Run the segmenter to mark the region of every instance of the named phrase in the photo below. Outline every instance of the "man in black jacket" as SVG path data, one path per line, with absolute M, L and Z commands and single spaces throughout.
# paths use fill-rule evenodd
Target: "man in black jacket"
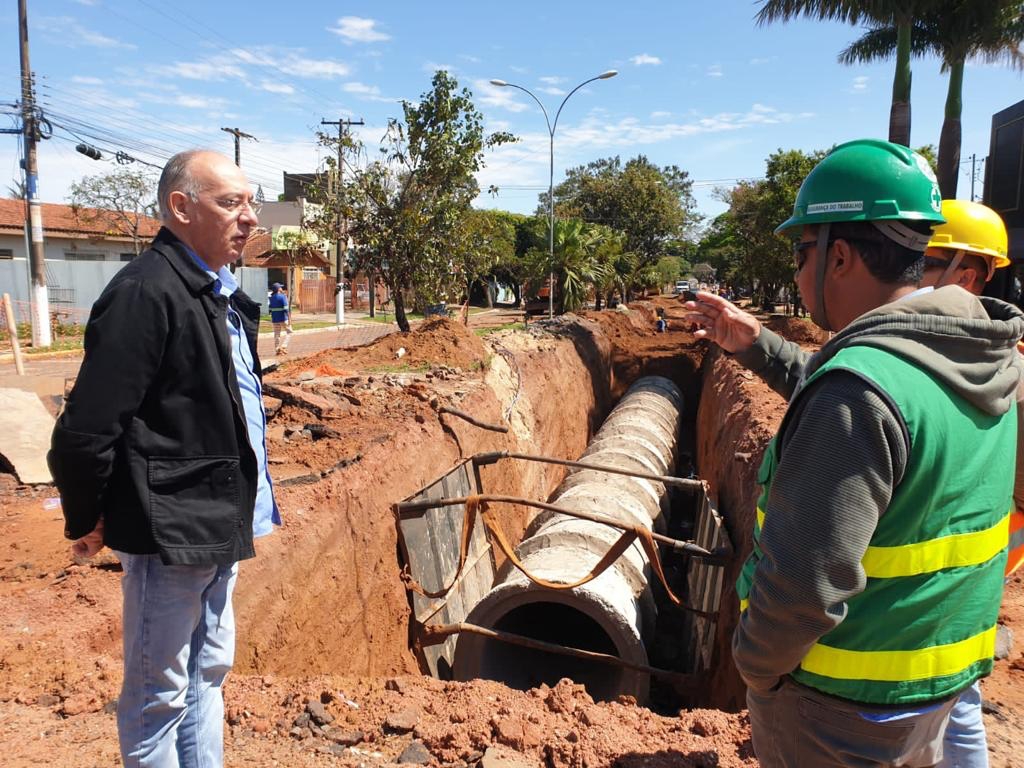
M 85 334 L 85 356 L 75 385 L 53 435 L 49 463 L 63 502 L 67 535 L 77 555 L 91 556 L 105 544 L 116 551 L 124 569 L 124 681 L 118 709 L 119 740 L 125 766 L 217 766 L 223 764 L 222 683 L 234 660 L 234 621 L 231 600 L 239 560 L 254 556 L 254 539 L 280 524 L 266 463 L 265 426 L 256 343 L 260 308 L 239 289 L 227 265 L 237 260 L 258 221 L 245 176 L 228 158 L 209 151 L 188 151 L 171 158 L 160 177 L 158 196 L 163 225 L 149 249 L 118 273 L 94 305 Z

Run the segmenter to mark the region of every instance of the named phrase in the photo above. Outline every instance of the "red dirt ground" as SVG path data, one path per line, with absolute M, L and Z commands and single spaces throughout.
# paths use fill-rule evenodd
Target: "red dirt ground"
M 726 653 L 729 619 L 719 626 L 720 664 L 710 694 L 719 710 L 689 710 L 665 717 L 628 701 L 597 703 L 571 682 L 520 693 L 494 682 L 450 683 L 421 677 L 408 646 L 408 602 L 398 578 L 390 503 L 406 497 L 465 457 L 481 450 L 526 449 L 575 459 L 621 389 L 640 373 L 669 374 L 685 388 L 694 460 L 715 492 L 737 550 L 748 546 L 753 471 L 786 405 L 757 380 L 683 330 L 679 303 L 658 299 L 668 310 L 670 332 L 655 334 L 653 304 L 640 305 L 633 313 L 586 313 L 584 321 L 558 325 L 554 332 L 501 333 L 485 342 L 460 325 L 441 320 L 412 334 L 391 336 L 363 349 L 329 351 L 304 360 L 292 360 L 268 377 L 268 385 L 291 388 L 300 398 L 282 406 L 269 422 L 268 451 L 286 526 L 258 544 L 259 557 L 243 564 L 236 601 L 240 627 L 236 672 L 227 681 L 227 766 L 392 765 L 413 740 L 425 746 L 431 764 L 464 768 L 482 762 L 581 768 L 600 766 L 754 766 L 746 714 L 742 710 L 742 693 Z M 47 508 L 53 488 L 22 488 L 0 473 L 0 749 L 3 765 L 102 766 L 119 764 L 113 709 L 121 680 L 119 568 L 108 551 L 84 566 L 69 561 L 59 509 Z M 1024 709 L 1024 655 L 1018 646 L 984 685 L 993 766 L 1019 765 L 1024 741 L 1015 727 Z M 555 486 L 561 475 L 548 467 L 530 466 L 486 470 L 485 483 L 497 493 Z M 522 389 L 509 434 L 485 432 L 435 408 L 448 404 L 487 422 L 503 423 L 513 377 L 496 344 L 515 359 Z M 1024 583 L 1017 577 L 1008 587 L 1001 621 L 1024 636 Z M 296 726 L 308 701 L 322 702 L 332 722 L 322 727 Z M 735 616 L 735 596 L 727 589 L 721 616 Z M 307 423 L 331 428 L 315 438 L 301 434 Z M 526 519 L 512 517 L 509 532 L 521 531 Z M 704 378 L 704 395 L 697 409 L 698 375 Z

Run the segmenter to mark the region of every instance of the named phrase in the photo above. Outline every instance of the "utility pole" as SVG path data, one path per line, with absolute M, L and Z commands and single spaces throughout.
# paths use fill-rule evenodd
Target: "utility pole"
M 354 121 L 346 119 L 335 121 L 328 121 L 321 119 L 321 125 L 336 125 L 338 129 L 338 170 L 337 187 L 338 209 L 337 221 L 338 235 L 336 246 L 336 270 L 337 274 L 336 295 L 336 325 L 344 325 L 344 251 L 347 247 L 347 225 L 342 231 L 342 222 L 341 205 L 343 188 L 342 184 L 344 164 L 344 139 L 352 125 L 365 125 L 363 120 Z M 370 281 L 370 304 L 372 313 L 374 294 L 372 275 Z
M 29 262 L 31 278 L 32 338 L 34 347 L 48 347 L 52 344 L 45 270 L 45 254 L 41 203 L 38 198 L 37 143 L 38 131 L 35 110 L 33 85 L 29 57 L 27 14 L 27 0 L 18 0 L 20 57 L 22 86 L 22 117 L 24 136 L 24 157 L 23 164 L 26 176 L 25 191 L 28 212 L 27 227 L 30 232 Z
M 233 128 L 222 127 L 221 130 L 233 135 L 234 139 L 234 161 L 236 165 L 240 167 L 240 139 L 245 138 L 254 141 L 259 141 L 255 137 L 247 133 L 243 132 L 237 127 Z

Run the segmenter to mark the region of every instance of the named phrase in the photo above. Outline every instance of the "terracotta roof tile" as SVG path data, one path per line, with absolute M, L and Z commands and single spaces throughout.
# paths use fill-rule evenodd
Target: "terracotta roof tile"
M 96 237 L 112 239 L 129 239 L 129 236 L 122 233 L 112 218 L 112 213 L 101 209 L 83 208 L 75 209 L 68 205 L 48 203 L 42 203 L 42 215 L 45 234 L 51 236 L 58 236 L 62 235 Z M 0 233 L 20 233 L 24 230 L 25 216 L 25 205 L 23 199 L 0 198 Z M 161 227 L 159 220 L 150 217 L 142 217 L 140 236 L 150 240 Z

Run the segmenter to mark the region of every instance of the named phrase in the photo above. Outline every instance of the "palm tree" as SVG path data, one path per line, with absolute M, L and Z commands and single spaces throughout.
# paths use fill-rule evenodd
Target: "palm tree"
M 555 221 L 554 233 L 554 262 L 548 252 L 547 239 L 539 229 L 533 233 L 534 246 L 526 255 L 527 268 L 538 281 L 553 273 L 556 277 L 556 299 L 560 305 L 559 312 L 573 311 L 583 306 L 591 285 L 602 283 L 607 267 L 595 256 L 604 236 L 599 227 L 585 223 L 577 219 Z
M 912 26 L 915 18 L 932 9 L 946 4 L 933 0 L 762 0 L 763 4 L 756 17 L 758 24 L 765 25 L 777 21 L 787 21 L 799 16 L 844 22 L 855 25 L 862 23 L 890 26 L 896 30 L 896 70 L 894 75 L 889 127 L 889 141 L 910 146 L 911 111 L 910 107 Z
M 960 164 L 962 99 L 965 64 L 968 58 L 977 57 L 987 61 L 1005 60 L 1009 65 L 1019 69 L 1024 68 L 1024 55 L 1020 47 L 1024 37 L 1024 15 L 1020 0 L 953 0 L 940 9 L 933 9 L 914 22 L 912 54 L 918 56 L 935 53 L 942 59 L 942 71 L 950 74 L 938 152 L 937 172 L 942 198 L 952 199 L 956 196 Z M 876 25 L 839 55 L 840 62 L 847 64 L 866 62 L 889 57 L 897 45 L 896 29 L 890 25 Z

